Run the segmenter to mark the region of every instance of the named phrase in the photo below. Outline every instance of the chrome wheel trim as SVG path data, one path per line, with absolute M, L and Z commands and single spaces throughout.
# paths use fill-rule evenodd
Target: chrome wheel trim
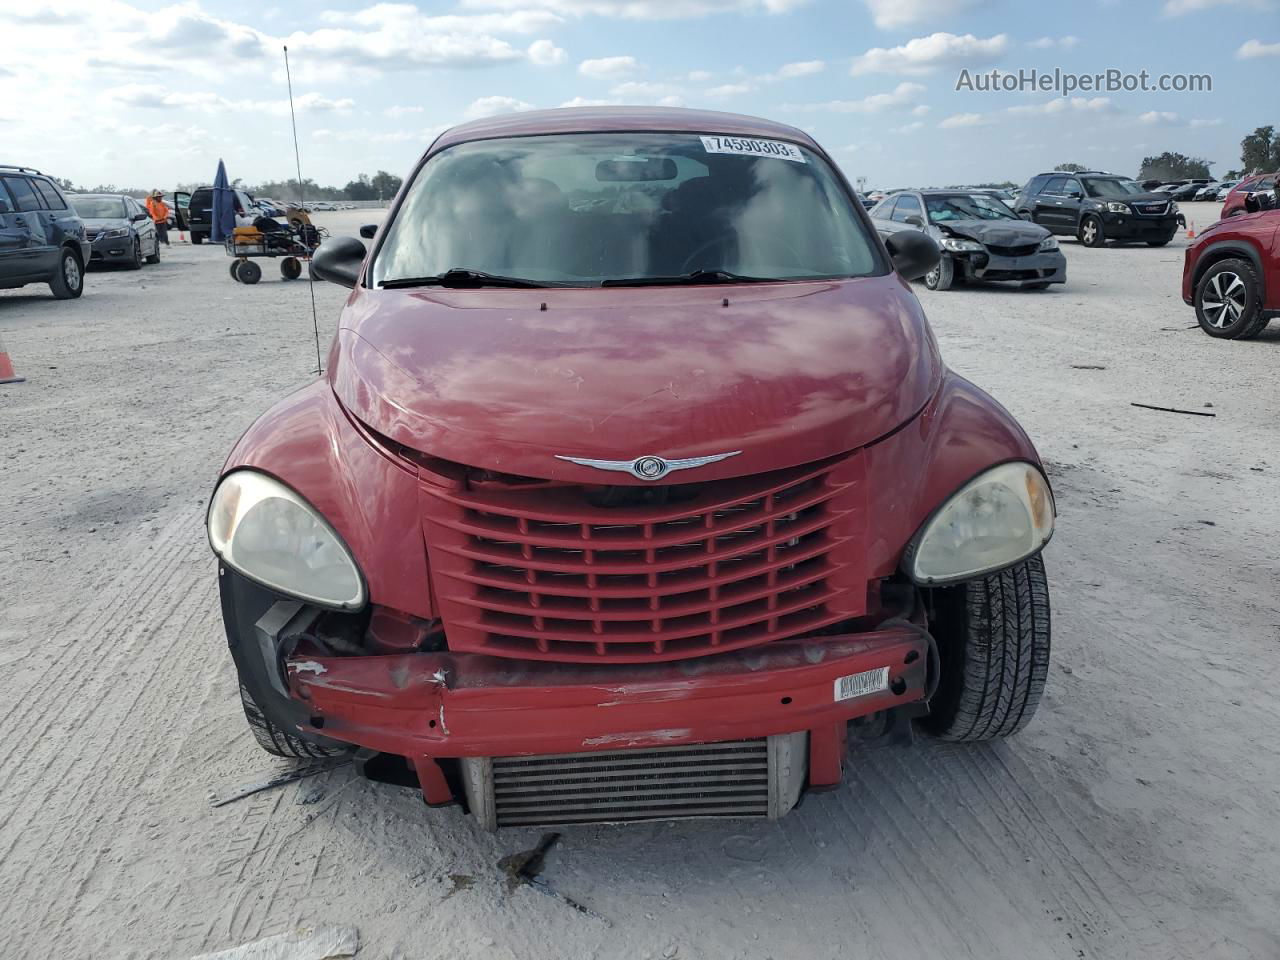
M 71 290 L 78 290 L 81 282 L 81 276 L 78 262 L 73 255 L 68 254 L 63 261 L 63 272 L 64 280 Z
M 937 265 L 924 276 L 926 287 L 935 290 L 940 280 L 940 265 Z
M 1091 245 L 1096 239 L 1098 233 L 1096 221 L 1092 219 L 1086 221 L 1083 230 L 1083 238 L 1085 243 Z
M 1224 271 L 1211 277 L 1202 296 L 1202 307 L 1209 324 L 1216 329 L 1222 329 L 1238 321 L 1244 314 L 1247 292 L 1246 286 L 1242 278 L 1230 271 Z

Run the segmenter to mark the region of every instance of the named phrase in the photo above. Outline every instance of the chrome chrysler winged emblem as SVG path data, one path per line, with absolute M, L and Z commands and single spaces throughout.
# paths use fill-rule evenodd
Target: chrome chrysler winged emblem
M 651 455 L 642 456 L 632 460 L 602 460 L 556 455 L 556 458 L 576 464 L 602 470 L 628 473 L 640 480 L 655 481 L 674 471 L 690 469 L 721 461 L 740 454 L 741 450 L 704 456 L 670 460 Z

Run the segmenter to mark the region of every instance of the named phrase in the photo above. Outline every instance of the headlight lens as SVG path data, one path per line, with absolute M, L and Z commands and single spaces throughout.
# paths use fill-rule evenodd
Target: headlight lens
M 975 241 L 955 238 L 944 238 L 941 243 L 941 246 L 948 251 L 959 252 L 974 252 L 983 250 L 983 245 Z
M 113 228 L 103 232 L 102 236 L 106 238 L 121 238 L 127 236 L 129 232 L 127 228 Z
M 1055 236 L 1049 235 L 1042 240 L 1039 245 L 1038 250 L 1042 252 L 1055 250 L 1059 249 L 1059 245 Z
M 348 610 L 363 607 L 367 598 L 363 579 L 346 545 L 324 519 L 300 495 L 274 479 L 252 470 L 238 470 L 225 476 L 214 492 L 208 515 L 208 534 L 212 550 L 227 566 L 270 588 L 320 605 Z
M 1040 550 L 1052 535 L 1054 522 L 1052 497 L 1041 471 L 1028 462 L 1002 464 L 978 476 L 955 494 L 925 525 L 908 547 L 904 560 L 905 570 L 914 581 L 924 584 L 948 583 L 968 579 L 1010 566 Z
M 1130 208 L 1126 203 L 1112 201 L 1106 204 L 1106 208 L 1108 212 L 1123 214 L 1127 214 L 1131 212 Z

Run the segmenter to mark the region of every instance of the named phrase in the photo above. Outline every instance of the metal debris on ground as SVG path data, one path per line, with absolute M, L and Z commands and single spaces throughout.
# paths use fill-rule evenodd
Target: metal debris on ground
M 1216 417 L 1216 413 L 1203 411 L 1195 411 L 1183 409 L 1152 405 L 1135 402 L 1131 402 L 1131 406 L 1158 411 L 1167 412 L 1206 417 Z
M 300 928 L 224 950 L 198 955 L 191 960 L 341 960 L 355 956 L 360 948 L 359 930 L 352 926 L 317 926 Z
M 535 848 L 509 855 L 501 859 L 498 864 L 508 876 L 508 888 L 512 891 L 523 885 L 528 885 L 542 894 L 552 897 L 581 913 L 608 924 L 609 920 L 579 902 L 553 889 L 547 881 L 540 876 L 548 852 L 560 839 L 561 835 L 555 831 L 543 834 Z
M 302 765 L 275 773 L 258 780 L 252 781 L 231 789 L 225 793 L 220 794 L 216 791 L 211 791 L 209 795 L 210 806 L 215 808 L 269 789 L 322 773 L 337 769 L 349 763 L 348 759 Z

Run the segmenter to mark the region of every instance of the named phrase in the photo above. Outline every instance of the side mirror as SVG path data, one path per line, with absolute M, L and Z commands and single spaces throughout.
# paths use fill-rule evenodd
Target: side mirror
M 1244 202 L 1244 208 L 1247 213 L 1254 213 L 1259 212 L 1262 208 L 1259 194 L 1246 194 Z
M 351 237 L 340 237 L 323 242 L 313 255 L 312 269 L 316 278 L 334 283 L 349 288 L 354 288 L 358 281 L 361 268 L 367 252 L 364 245 L 361 241 Z
M 1081 191 L 1072 189 L 1068 191 L 1065 195 L 1068 199 L 1081 199 L 1083 195 L 1082 195 Z
M 150 215 L 146 213 L 136 213 L 130 217 L 130 222 L 140 222 L 149 218 Z
M 904 221 L 906 223 L 922 229 L 923 227 L 923 221 L 921 217 L 914 215 L 910 215 L 905 218 Z
M 364 224 L 359 229 L 359 233 L 362 238 L 367 239 L 373 239 L 376 235 L 378 224 Z
M 895 268 L 902 277 L 909 281 L 923 277 L 938 265 L 941 255 L 940 246 L 927 234 L 920 231 L 901 231 L 890 236 L 885 242 Z

